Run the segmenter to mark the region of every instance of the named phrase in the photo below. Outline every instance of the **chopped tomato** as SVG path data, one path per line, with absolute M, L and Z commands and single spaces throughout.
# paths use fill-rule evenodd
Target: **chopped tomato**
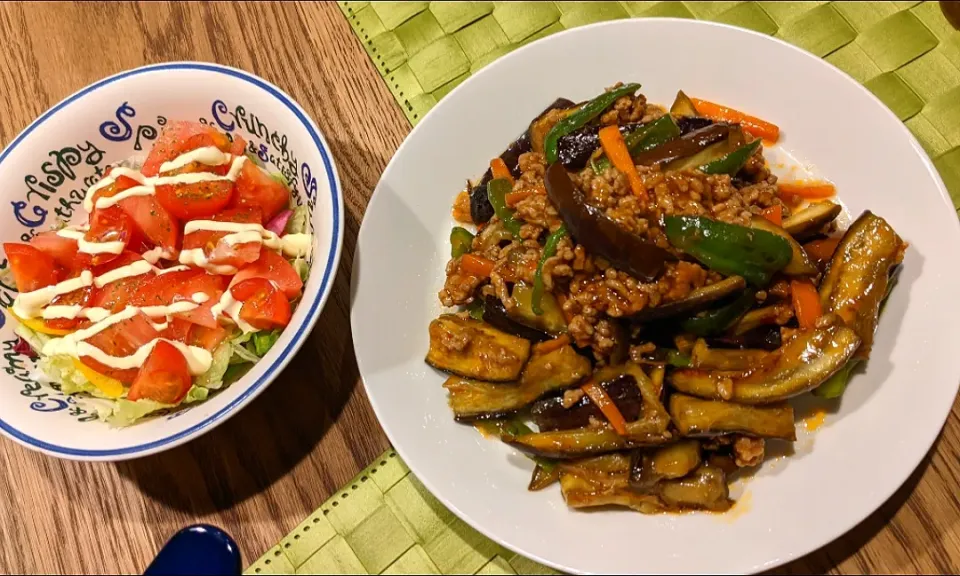
M 302 282 L 300 276 L 290 263 L 281 255 L 269 249 L 263 249 L 258 260 L 241 268 L 230 283 L 231 287 L 250 278 L 264 278 L 273 282 L 284 294 L 289 299 L 293 299 L 300 295 L 302 288 Z
M 165 126 L 142 166 L 141 171 L 145 176 L 152 177 L 158 174 L 163 163 L 174 159 L 183 153 L 203 147 L 214 146 L 225 152 L 232 152 L 234 145 L 227 136 L 211 126 L 197 122 L 183 121 L 176 121 Z
M 85 342 L 99 349 L 109 356 L 121 358 L 135 354 L 140 347 L 161 336 L 143 313 L 138 313 L 132 317 L 112 325 L 85 340 Z M 90 356 L 81 356 L 80 360 L 85 364 L 96 371 L 126 383 L 132 382 L 137 376 L 138 368 L 122 369 L 113 368 L 102 363 Z
M 30 245 L 52 257 L 56 264 L 68 271 L 74 272 L 91 267 L 90 255 L 78 252 L 79 248 L 76 240 L 58 235 L 56 231 L 47 231 L 34 236 L 30 241 Z
M 105 187 L 99 189 L 93 194 L 92 201 L 95 207 L 97 201 L 102 198 L 107 198 L 115 196 L 121 192 L 139 185 L 137 181 L 125 176 L 119 176 L 113 183 Z M 107 178 L 111 173 L 114 167 L 109 167 L 102 177 Z
M 135 299 L 152 277 L 152 273 L 142 274 L 142 275 L 123 278 L 109 283 L 96 291 L 92 301 L 92 306 L 108 309 L 113 313 L 119 312 Z M 140 255 L 129 251 L 124 251 L 115 260 L 94 269 L 94 276 L 100 276 L 110 271 L 143 259 Z
M 233 266 L 237 268 L 241 267 L 245 264 L 256 261 L 260 255 L 262 245 L 258 242 L 254 242 L 232 245 L 219 241 L 230 233 L 223 231 L 199 230 L 184 235 L 183 250 L 201 248 L 208 259 L 213 264 Z M 226 210 L 209 218 L 209 220 L 224 222 L 250 223 L 261 224 L 262 216 L 258 208 L 243 207 Z
M 55 284 L 59 281 L 60 273 L 53 258 L 35 247 L 28 244 L 10 243 L 4 243 L 3 247 L 19 292 L 29 292 Z
M 186 396 L 192 384 L 187 362 L 182 353 L 173 345 L 162 340 L 157 343 L 133 382 L 127 397 L 130 400 L 148 399 L 165 404 L 177 404 Z
M 167 327 L 160 332 L 160 337 L 170 340 L 188 344 L 191 330 L 193 325 L 189 322 L 181 318 L 174 317 L 167 322 Z
M 113 206 L 103 209 L 95 209 L 90 218 L 90 228 L 85 234 L 84 239 L 88 242 L 95 243 L 122 242 L 125 248 L 130 245 L 134 234 L 134 223 L 119 206 Z M 106 263 L 117 258 L 118 253 L 104 252 L 91 255 L 92 264 L 96 266 Z
M 193 301 L 193 296 L 200 293 L 204 294 L 207 298 L 199 307 L 189 311 L 176 313 L 175 316 L 196 324 L 212 328 L 218 327 L 218 323 L 212 312 L 212 308 L 218 301 L 226 287 L 226 282 L 223 276 L 209 274 L 202 270 L 191 269 L 154 276 L 141 287 L 133 301 L 137 306 L 165 306 L 180 301 Z
M 160 185 L 156 187 L 156 200 L 172 214 L 177 217 L 185 219 L 194 219 L 212 216 L 227 206 L 230 202 L 233 193 L 234 185 L 228 180 L 205 181 L 189 184 Z
M 265 330 L 284 327 L 289 323 L 291 315 L 291 309 L 288 301 L 281 291 L 268 280 L 261 278 L 250 278 L 230 288 L 232 296 L 243 303 L 240 310 L 240 319 L 260 330 Z
M 236 190 L 233 201 L 232 206 L 241 207 L 247 206 L 259 208 L 262 214 L 262 223 L 265 224 L 277 214 L 288 207 L 290 194 L 287 188 L 253 163 L 248 161 L 244 164 L 236 181 Z
M 187 344 L 204 348 L 211 352 L 217 348 L 229 335 L 228 331 L 218 325 L 214 328 L 198 325 L 193 325 L 190 331 Z
M 134 224 L 143 237 L 153 246 L 157 246 L 171 254 L 176 253 L 181 229 L 180 224 L 162 205 L 155 196 L 135 196 L 121 200 L 118 204 Z
M 230 153 L 236 156 L 242 155 L 246 153 L 247 143 L 239 134 L 231 134 L 232 140 L 229 152 Z
M 73 306 L 78 305 L 84 307 L 89 306 L 95 295 L 95 289 L 92 285 L 78 290 L 57 296 L 50 302 L 50 306 Z M 53 330 L 71 330 L 76 328 L 83 323 L 89 323 L 85 319 L 79 318 L 57 318 L 44 320 L 45 326 Z

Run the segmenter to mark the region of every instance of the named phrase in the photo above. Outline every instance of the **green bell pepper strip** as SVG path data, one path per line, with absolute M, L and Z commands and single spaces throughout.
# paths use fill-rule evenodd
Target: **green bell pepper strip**
M 542 254 L 537 266 L 534 278 L 534 282 L 533 293 L 531 299 L 531 306 L 533 313 L 539 316 L 543 314 L 543 310 L 541 305 L 545 288 L 543 280 L 543 270 L 546 260 L 555 256 L 559 242 L 567 235 L 566 225 L 561 225 L 558 229 L 553 232 L 547 237 Z
M 460 226 L 454 226 L 450 233 L 451 253 L 451 258 L 458 258 L 466 253 L 470 252 L 474 236 L 471 232 Z
M 688 368 L 692 365 L 692 360 L 689 354 L 683 353 L 677 350 L 669 350 L 666 359 L 666 363 L 671 366 L 678 368 Z
M 860 361 L 852 359 L 823 383 L 812 391 L 815 396 L 826 399 L 833 399 L 838 398 L 842 395 L 846 388 L 853 371 Z
M 545 156 L 548 164 L 558 161 L 558 143 L 561 137 L 583 127 L 599 115 L 621 97 L 635 93 L 641 86 L 636 83 L 630 83 L 600 95 L 586 103 L 577 110 L 556 123 L 547 134 L 544 141 Z
M 716 309 L 707 311 L 683 320 L 680 325 L 682 330 L 701 337 L 712 336 L 723 332 L 747 312 L 756 301 L 756 291 L 752 289 L 747 289 L 731 303 Z
M 468 312 L 469 316 L 475 320 L 483 320 L 484 308 L 480 299 L 476 297 L 466 308 Z
M 501 420 L 494 420 L 483 422 L 477 422 L 473 425 L 480 429 L 486 434 L 494 436 L 502 436 L 504 435 L 517 436 L 529 434 L 534 434 L 533 430 L 518 418 Z M 551 472 L 557 465 L 557 461 L 542 457 L 529 455 L 527 456 L 547 472 Z
M 740 275 L 753 285 L 759 287 L 766 286 L 774 273 L 783 269 L 792 259 L 791 245 L 781 236 L 764 231 L 726 223 L 699 216 L 666 216 L 664 229 L 668 239 L 672 245 L 690 255 L 709 268 L 727 276 Z
M 657 147 L 680 136 L 680 129 L 670 115 L 665 115 L 660 118 L 638 128 L 624 137 L 625 144 L 632 155 L 647 151 Z M 596 174 L 600 174 L 613 164 L 604 154 L 591 161 L 591 166 Z
M 761 140 L 757 139 L 740 147 L 724 156 L 718 159 L 703 165 L 697 169 L 706 174 L 727 174 L 732 176 L 739 172 L 755 152 L 761 146 Z
M 506 194 L 512 191 L 512 185 L 506 178 L 496 178 L 491 180 L 487 185 L 487 195 L 495 214 L 500 220 L 504 228 L 510 232 L 515 238 L 519 239 L 520 233 L 521 223 L 513 217 L 512 211 L 507 207 L 505 198 Z

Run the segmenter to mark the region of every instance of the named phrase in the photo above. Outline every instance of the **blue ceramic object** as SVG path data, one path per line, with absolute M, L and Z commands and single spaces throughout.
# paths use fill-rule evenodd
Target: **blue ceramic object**
M 240 551 L 232 537 L 217 527 L 201 524 L 182 529 L 167 542 L 143 574 L 148 575 L 239 575 L 242 571 L 242 563 Z

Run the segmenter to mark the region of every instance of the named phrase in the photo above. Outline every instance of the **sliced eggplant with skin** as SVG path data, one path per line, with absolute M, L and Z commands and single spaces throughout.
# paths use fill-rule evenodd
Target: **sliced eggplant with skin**
M 602 422 L 604 417 L 598 407 L 584 394 L 579 400 L 569 407 L 564 407 L 563 397 L 554 397 L 538 401 L 532 407 L 530 412 L 534 422 L 541 432 L 579 428 L 589 426 L 591 417 Z M 631 375 L 622 375 L 616 378 L 599 382 L 601 386 L 627 421 L 636 420 L 640 414 L 643 400 L 638 385 Z
M 696 130 L 676 139 L 667 142 L 662 145 L 634 156 L 635 164 L 648 166 L 668 164 L 679 159 L 692 157 L 714 144 L 725 141 L 731 133 L 731 125 L 724 123 L 716 123 L 709 126 Z
M 559 303 L 554 295 L 550 292 L 543 293 L 540 302 L 542 314 L 536 314 L 533 310 L 533 288 L 527 285 L 518 283 L 514 285 L 511 295 L 515 302 L 515 306 L 507 313 L 519 322 L 555 336 L 567 332 L 566 320 Z
M 561 491 L 567 505 L 572 508 L 587 508 L 614 505 L 626 507 L 645 514 L 655 514 L 665 512 L 667 508 L 657 495 L 641 494 L 629 488 L 626 473 L 599 479 L 595 477 L 574 473 L 562 472 L 560 480 Z
M 752 406 L 712 400 L 706 400 L 675 392 L 670 398 L 668 404 L 671 418 L 682 436 L 705 437 L 736 433 L 762 438 L 776 438 L 795 442 L 794 411 L 787 402 L 762 406 Z
M 515 385 L 496 384 L 457 377 L 450 377 L 444 385 L 449 394 L 448 401 L 458 421 L 499 418 L 516 412 L 548 393 L 574 386 L 590 374 L 591 368 L 589 360 L 580 355 L 569 345 L 543 354 L 535 354 L 524 371 L 519 383 Z
M 728 510 L 733 504 L 729 497 L 729 489 L 724 471 L 703 464 L 687 477 L 679 479 L 662 481 L 659 485 L 659 496 L 667 506 L 683 509 L 701 509 L 720 512 Z
M 749 372 L 711 371 L 688 369 L 674 371 L 668 378 L 670 383 L 677 391 L 703 398 L 730 401 L 746 404 L 768 404 L 778 402 L 811 390 L 825 381 L 851 358 L 862 342 L 853 330 L 840 324 L 798 333 L 776 352 L 772 352 L 770 359 L 761 367 Z
M 818 270 L 802 247 L 787 230 L 774 224 L 762 216 L 754 216 L 751 220 L 751 227 L 757 229 L 775 234 L 785 239 L 790 245 L 792 253 L 791 260 L 781 272 L 791 276 L 813 276 L 817 274 Z
M 642 492 L 651 492 L 662 479 L 674 479 L 684 477 L 699 466 L 701 461 L 699 440 L 689 439 L 653 450 L 636 451 L 632 463 L 630 477 L 630 486 Z
M 545 468 L 538 463 L 534 468 L 528 488 L 529 491 L 538 491 L 546 488 L 558 481 L 561 473 L 559 467 L 555 466 L 549 468 Z
M 878 321 L 881 304 L 886 296 L 892 270 L 902 262 L 906 246 L 904 242 L 884 219 L 866 210 L 850 227 L 841 240 L 830 263 L 827 273 L 820 285 L 820 299 L 824 313 L 836 313 L 847 325 L 854 329 L 863 343 L 854 358 L 865 360 L 869 357 Z
M 698 117 L 699 115 L 694 104 L 686 94 L 681 90 L 679 90 L 670 109 L 670 114 L 676 117 Z
M 713 304 L 745 289 L 747 283 L 741 276 L 731 276 L 718 282 L 694 290 L 683 299 L 653 307 L 646 308 L 631 316 L 631 320 L 639 322 L 648 322 L 680 315 L 691 315 L 707 308 Z
M 483 320 L 498 329 L 533 342 L 540 342 L 552 338 L 552 336 L 540 330 L 525 325 L 513 319 L 508 313 L 499 298 L 494 295 L 486 295 L 483 300 Z
M 782 225 L 783 229 L 797 240 L 802 240 L 818 233 L 828 224 L 834 221 L 842 211 L 842 206 L 828 201 L 816 202 L 784 219 Z
M 660 274 L 667 260 L 676 259 L 670 252 L 623 229 L 600 209 L 588 203 L 586 197 L 572 182 L 565 168 L 560 163 L 553 163 L 546 171 L 545 184 L 549 199 L 554 204 L 572 236 L 592 254 L 606 259 L 616 268 L 641 280 L 652 281 Z
M 728 334 L 709 339 L 708 344 L 717 348 L 750 349 L 774 351 L 782 346 L 782 335 L 779 326 L 759 326 L 739 334 Z
M 430 346 L 425 361 L 433 367 L 459 376 L 493 382 L 507 382 L 517 380 L 530 355 L 531 345 L 529 341 L 498 330 L 483 322 L 445 313 L 430 323 Z
M 601 148 L 599 137 L 600 126 L 596 124 L 590 124 L 558 139 L 558 152 L 559 162 L 569 170 L 575 172 L 584 168 L 594 152 Z M 643 125 L 639 123 L 619 125 L 619 131 L 623 137 Z
M 531 122 L 526 133 L 530 140 L 531 146 L 533 151 L 540 153 L 544 153 L 544 142 L 547 134 L 553 126 L 554 122 L 549 121 L 547 117 L 548 112 L 554 110 L 573 111 L 577 106 L 577 104 L 565 98 L 558 98 Z
M 676 124 L 680 131 L 681 136 L 688 134 L 692 132 L 709 126 L 713 124 L 713 121 L 707 118 L 699 117 L 686 116 L 676 118 Z
M 791 304 L 784 302 L 752 310 L 747 313 L 731 327 L 730 334 L 735 336 L 745 334 L 760 327 L 773 325 L 782 326 L 791 320 L 793 316 L 793 309 Z
M 763 365 L 770 353 L 766 350 L 750 349 L 715 349 L 708 346 L 705 340 L 699 339 L 692 348 L 690 355 L 691 359 L 690 367 L 696 369 L 703 370 L 748 371 Z
M 744 134 L 738 126 L 731 126 L 726 137 L 690 155 L 679 157 L 668 162 L 663 167 L 664 171 L 694 170 L 721 159 L 741 147 L 745 142 Z M 700 130 L 709 130 L 715 125 Z M 690 135 L 700 132 L 696 131 Z

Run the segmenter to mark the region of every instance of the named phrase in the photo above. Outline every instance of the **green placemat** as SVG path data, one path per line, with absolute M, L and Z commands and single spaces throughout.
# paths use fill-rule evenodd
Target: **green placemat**
M 857 79 L 880 98 L 903 120 L 933 159 L 960 211 L 960 34 L 949 25 L 936 2 L 590 2 L 339 2 L 339 6 L 410 122 L 414 125 L 446 94 L 475 71 L 512 50 L 557 31 L 599 21 L 631 17 L 673 16 L 725 22 L 776 36 L 819 55 Z M 480 535 L 444 508 L 421 484 L 393 452 L 387 452 L 247 569 L 247 574 L 329 573 L 551 574 L 555 572 L 508 551 Z
M 956 206 L 960 209 L 960 34 L 946 21 L 937 2 L 438 2 L 341 2 L 337 3 L 410 122 L 414 125 L 447 93 L 477 70 L 504 54 L 554 32 L 594 22 L 631 17 L 667 16 L 718 21 L 770 34 L 808 50 L 844 70 L 878 96 L 904 121 L 929 154 L 947 185 Z

